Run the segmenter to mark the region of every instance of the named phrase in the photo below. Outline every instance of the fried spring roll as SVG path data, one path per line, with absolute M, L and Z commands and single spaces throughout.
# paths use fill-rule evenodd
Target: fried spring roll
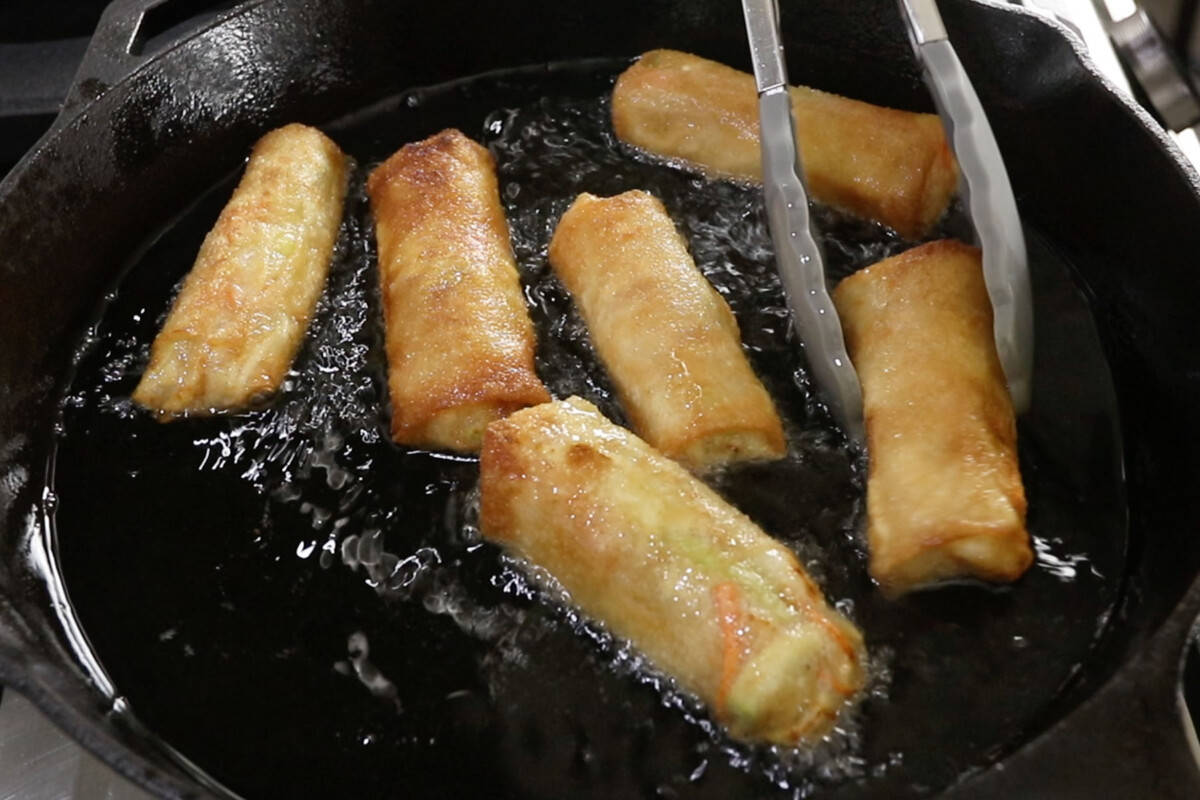
M 876 264 L 843 280 L 833 295 L 845 331 L 848 350 L 862 384 L 870 466 L 867 493 L 870 572 L 893 595 L 946 579 L 973 577 L 993 581 L 1015 581 L 1029 566 L 1033 558 L 1025 525 L 1026 503 L 1017 458 L 1014 412 L 994 343 L 992 316 L 978 249 L 950 239 L 926 244 Z
M 264 135 L 253 148 L 243 177 L 204 242 L 162 329 L 153 342 L 149 364 L 133 395 L 134 402 L 160 413 L 160 418 L 242 408 L 277 390 L 301 345 L 312 314 L 325 283 L 339 229 L 347 185 L 347 159 L 333 142 L 313 128 L 293 123 Z
M 526 309 L 499 194 L 493 161 L 488 151 L 456 130 L 446 130 L 425 140 L 404 146 L 371 174 L 367 185 L 375 218 L 385 322 L 393 437 L 397 443 L 462 451 L 478 451 L 486 424 L 520 408 L 550 400 L 534 369 L 534 331 Z
M 551 265 L 577 302 L 598 353 L 610 374 L 636 430 L 654 447 L 696 469 L 739 460 L 777 458 L 787 452 L 781 423 L 768 393 L 754 373 L 742 349 L 738 326 L 727 304 L 698 270 L 682 237 L 659 200 L 646 192 L 631 191 L 607 199 L 582 193 L 563 216 L 548 248 Z
M 791 93 L 798 144 L 810 193 L 820 201 L 884 223 L 906 237 L 919 238 L 943 215 L 957 186 L 957 169 L 938 116 L 890 109 L 803 87 L 792 87 Z M 715 176 L 756 181 L 762 180 L 757 95 L 753 76 L 715 62 L 677 51 L 659 50 L 647 52 L 618 78 L 613 90 L 612 117 L 617 137 L 653 154 L 689 162 Z
M 567 590 L 573 603 L 642 650 L 653 662 L 702 699 L 734 736 L 790 745 L 820 737 L 864 682 L 862 634 L 829 605 L 793 555 L 692 475 L 628 431 L 606 420 L 590 403 L 574 398 L 524 410 L 488 427 L 481 459 L 481 532 L 547 571 Z

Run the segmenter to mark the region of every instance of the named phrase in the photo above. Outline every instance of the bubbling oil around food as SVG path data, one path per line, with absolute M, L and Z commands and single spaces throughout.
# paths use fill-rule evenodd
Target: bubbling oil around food
M 79 616 L 116 684 L 150 726 L 239 793 L 318 794 L 320 770 L 346 775 L 345 790 L 370 796 L 391 792 L 415 769 L 443 776 L 427 796 L 483 791 L 495 796 L 808 796 L 871 779 L 885 797 L 908 785 L 926 754 L 901 752 L 907 731 L 929 699 L 973 669 L 992 670 L 992 650 L 1021 636 L 1019 667 L 1044 693 L 1012 699 L 1012 709 L 1041 708 L 1081 657 L 1074 650 L 1058 672 L 1064 642 L 1031 622 L 1063 590 L 1062 581 L 1031 580 L 1025 597 L 1000 592 L 953 602 L 975 628 L 971 637 L 958 636 L 962 620 L 881 601 L 866 576 L 862 537 L 864 466 L 814 399 L 802 355 L 790 331 L 758 190 L 656 162 L 617 143 L 608 124 L 607 90 L 623 61 L 487 76 L 397 97 L 329 126 L 330 134 L 358 161 L 331 275 L 300 355 L 280 392 L 266 406 L 244 414 L 159 424 L 128 403 L 174 289 L 232 187 L 226 181 L 148 249 L 101 311 L 64 402 L 58 469 L 60 554 Z M 557 219 L 580 191 L 606 196 L 639 187 L 659 195 L 681 230 L 700 269 L 733 308 L 749 357 L 785 419 L 790 455 L 780 462 L 736 466 L 707 478 L 718 491 L 794 551 L 837 606 L 864 627 L 872 655 L 868 696 L 819 748 L 759 748 L 728 740 L 695 700 L 599 623 L 579 616 L 552 577 L 502 554 L 478 533 L 477 459 L 396 447 L 388 441 L 385 365 L 371 220 L 363 186 L 367 171 L 401 145 L 453 124 L 484 143 L 494 155 L 522 282 L 538 335 L 537 369 L 555 397 L 584 396 L 617 422 L 628 422 L 568 295 L 549 269 L 545 253 Z M 240 701 L 266 721 L 256 747 L 268 755 L 301 754 L 286 785 L 262 783 L 261 769 L 237 767 L 223 733 L 179 712 L 169 676 L 211 691 L 214 710 L 246 683 L 265 694 Z M 816 207 L 830 274 L 835 279 L 911 245 L 880 226 Z M 938 760 L 958 745 L 967 763 L 1018 729 L 1010 723 L 981 745 L 957 734 L 950 709 Z M 85 567 L 99 559 L 129 566 L 144 579 L 114 588 Z M 319 724 L 290 732 L 293 697 Z M 459 768 L 463 748 L 482 755 L 474 772 Z M 888 699 L 894 671 L 905 684 L 905 697 Z M 1080 539 L 1067 529 L 1054 540 L 1073 548 Z M 182 590 L 174 571 L 195 575 Z

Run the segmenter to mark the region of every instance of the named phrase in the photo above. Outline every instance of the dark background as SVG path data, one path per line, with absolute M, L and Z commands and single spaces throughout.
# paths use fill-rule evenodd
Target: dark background
M 105 0 L 17 0 L 0 6 L 0 42 L 24 42 L 89 35 L 94 28 L 101 12 L 106 4 Z

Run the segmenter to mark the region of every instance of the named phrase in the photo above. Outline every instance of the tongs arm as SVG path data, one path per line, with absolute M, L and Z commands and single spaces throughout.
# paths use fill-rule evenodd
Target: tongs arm
M 963 194 L 982 254 L 984 276 L 993 310 L 995 343 L 1015 408 L 1019 413 L 1027 409 L 1031 398 L 1034 336 L 1031 288 L 1023 233 L 1009 178 L 993 132 L 978 97 L 950 41 L 935 0 L 899 0 L 913 47 L 961 169 Z
M 807 195 L 797 149 L 792 108 L 779 32 L 778 8 L 774 0 L 742 0 L 759 96 L 760 127 L 765 201 L 777 265 L 798 337 L 803 344 L 816 387 L 849 438 L 858 443 L 864 442 L 861 389 L 857 374 L 846 352 L 842 328 L 827 287 L 821 252 L 812 232 Z

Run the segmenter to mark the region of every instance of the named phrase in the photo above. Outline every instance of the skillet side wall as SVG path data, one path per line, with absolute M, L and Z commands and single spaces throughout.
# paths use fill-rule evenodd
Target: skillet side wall
M 1122 647 L 1143 641 L 1172 610 L 1200 569 L 1200 544 L 1194 535 L 1200 508 L 1200 450 L 1200 329 L 1194 318 L 1200 294 L 1200 275 L 1195 266 L 1200 246 L 1200 205 L 1195 172 L 1185 172 L 1160 135 L 1156 142 L 1146 135 L 1144 112 L 1113 108 L 1117 103 L 1083 67 L 1066 40 L 1044 25 L 980 26 L 967 5 L 947 3 L 946 22 L 967 69 L 978 86 L 1006 159 L 1023 216 L 1062 247 L 1088 290 L 1120 402 L 1130 519 L 1130 580 L 1123 615 L 1130 624 L 1115 630 Z
M 501 67 L 578 57 L 632 55 L 653 47 L 676 46 L 747 68 L 742 23 L 737 3 L 616 0 L 606 4 L 456 3 L 411 4 L 365 0 L 332 4 L 311 2 L 255 2 L 214 28 L 159 57 L 90 106 L 0 184 L 0 533 L 8 630 L 0 638 L 0 674 L 32 693 L 54 718 L 127 773 L 165 793 L 181 794 L 190 783 L 182 777 L 159 778 L 109 740 L 105 704 L 68 657 L 44 587 L 27 561 L 28 531 L 41 502 L 41 478 L 58 394 L 82 329 L 137 248 L 222 175 L 238 168 L 251 143 L 266 129 L 290 120 L 321 123 L 400 90 Z M 990 112 L 1024 215 L 1068 254 L 1092 293 L 1122 403 L 1134 545 L 1131 602 L 1096 682 L 1167 616 L 1197 571 L 1200 543 L 1192 534 L 1200 507 L 1195 490 L 1200 436 L 1200 339 L 1192 313 L 1200 291 L 1194 260 L 1200 252 L 1200 202 L 1191 181 L 1137 118 L 1094 81 L 1058 34 L 1033 18 L 963 1 L 945 3 L 946 22 Z M 891 105 L 929 110 L 891 0 L 822 0 L 783 6 L 793 80 Z M 453 31 L 453 47 L 429 31 Z M 149 752 L 134 735 L 126 741 L 141 753 Z

